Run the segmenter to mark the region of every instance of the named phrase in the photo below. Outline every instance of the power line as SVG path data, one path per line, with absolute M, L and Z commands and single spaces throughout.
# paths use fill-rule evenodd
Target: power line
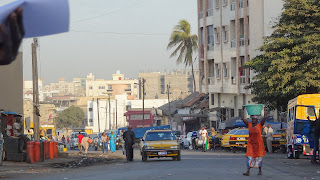
M 162 34 L 158 33 L 160 34 L 154 33 L 132 33 L 122 32 L 124 33 L 120 32 L 101 32 L 89 31 L 85 31 L 69 30 L 72 32 L 85 33 L 89 33 L 104 34 L 110 34 L 125 35 L 138 35 L 153 36 L 167 36 L 171 34 Z
M 118 12 L 124 9 L 119 9 L 117 10 L 103 14 L 88 18 L 87 18 L 80 20 L 72 22 L 72 24 L 81 22 L 90 20 L 105 16 L 113 14 Z M 127 7 L 127 8 L 131 8 L 132 7 L 143 3 L 144 1 L 145 0 L 141 1 L 132 5 Z

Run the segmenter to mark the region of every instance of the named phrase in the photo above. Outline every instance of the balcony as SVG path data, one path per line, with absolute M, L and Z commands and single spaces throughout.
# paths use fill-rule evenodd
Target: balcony
M 214 48 L 213 44 L 208 44 L 207 49 L 209 51 L 215 50 L 214 49 Z
M 231 41 L 231 48 L 235 48 L 236 46 L 236 39 L 235 39 Z
M 246 77 L 245 76 L 241 76 L 240 78 L 240 82 L 241 84 L 245 84 L 246 82 L 245 83 Z

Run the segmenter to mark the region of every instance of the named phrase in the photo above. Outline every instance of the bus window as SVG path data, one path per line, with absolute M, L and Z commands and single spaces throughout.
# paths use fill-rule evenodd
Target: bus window
M 314 108 L 310 107 L 307 107 L 307 116 L 311 117 L 315 117 L 315 113 Z
M 52 135 L 52 129 L 47 129 L 46 134 L 48 135 Z

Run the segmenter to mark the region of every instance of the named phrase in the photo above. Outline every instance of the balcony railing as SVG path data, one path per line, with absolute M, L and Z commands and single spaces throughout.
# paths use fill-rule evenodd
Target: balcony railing
M 235 39 L 231 41 L 231 48 L 235 48 L 236 46 L 236 39 Z
M 241 76 L 240 78 L 240 82 L 241 84 L 245 84 L 245 81 L 246 77 L 245 76 Z

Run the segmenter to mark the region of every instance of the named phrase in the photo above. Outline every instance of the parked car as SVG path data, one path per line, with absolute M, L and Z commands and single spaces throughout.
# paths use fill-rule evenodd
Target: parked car
M 181 159 L 179 144 L 175 136 L 172 132 L 171 130 L 148 130 L 145 134 L 140 143 L 140 150 L 143 162 L 147 162 L 147 158 L 157 158 L 170 157 L 174 160 L 180 161 Z
M 275 130 L 273 134 L 272 149 L 274 151 L 279 149 L 282 151 L 280 152 L 286 153 L 286 142 L 287 144 L 286 135 L 286 129 L 281 129 L 279 130 Z
M 234 134 L 238 129 L 239 128 L 235 129 L 234 129 L 229 132 L 226 134 L 222 136 L 221 145 L 223 148 L 228 148 L 232 147 L 230 145 L 229 139 L 230 141 L 230 136 Z
M 239 148 L 246 148 L 247 146 L 248 139 L 249 135 L 249 133 L 248 129 L 241 129 L 237 130 L 234 134 L 230 136 L 229 143 L 232 148 L 233 152 L 237 152 L 235 151 Z

